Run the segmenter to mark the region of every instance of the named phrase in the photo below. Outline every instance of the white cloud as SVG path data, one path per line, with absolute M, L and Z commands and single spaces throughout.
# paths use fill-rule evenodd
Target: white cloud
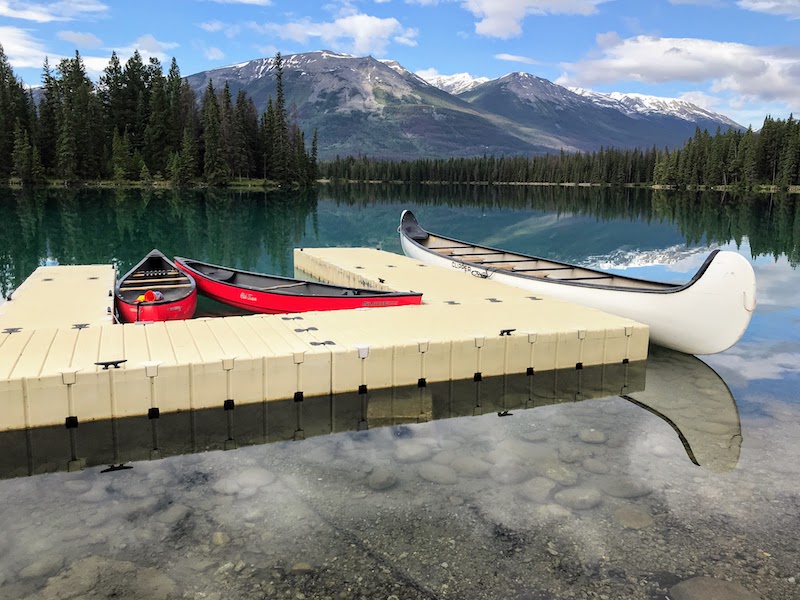
M 179 43 L 169 42 L 164 42 L 157 40 L 151 33 L 138 37 L 130 46 L 115 48 L 122 62 L 123 57 L 130 57 L 137 49 L 145 62 L 152 57 L 156 58 L 162 62 L 168 58 L 166 51 L 178 47 Z
M 678 97 L 682 100 L 684 100 L 702 108 L 713 111 L 718 110 L 718 106 L 721 104 L 722 100 L 718 97 L 713 96 L 701 91 L 690 91 L 681 93 Z
M 71 42 L 77 46 L 84 47 L 94 47 L 102 45 L 102 41 L 96 36 L 90 33 L 70 31 L 59 31 L 56 36 L 65 41 Z
M 0 26 L 0 38 L 5 53 L 12 67 L 19 68 L 41 68 L 47 53 L 43 44 L 32 36 L 28 30 L 9 26 Z
M 800 1 L 796 0 L 738 0 L 737 5 L 746 10 L 788 17 L 790 19 L 800 19 Z
M 520 55 L 509 54 L 505 53 L 501 53 L 494 55 L 494 58 L 499 60 L 522 63 L 531 65 L 540 64 L 539 61 L 532 58 Z
M 283 24 L 272 23 L 255 27 L 261 31 L 300 43 L 306 43 L 311 39 L 318 39 L 333 50 L 352 52 L 356 54 L 369 54 L 384 55 L 387 45 L 392 41 L 406 45 L 416 45 L 417 30 L 403 27 L 396 18 L 381 18 L 361 13 L 344 15 L 330 22 L 314 22 L 307 18 Z
M 632 81 L 656 84 L 679 81 L 709 84 L 710 92 L 734 94 L 744 101 L 780 101 L 797 104 L 800 93 L 800 61 L 797 50 L 750 46 L 745 44 L 690 38 L 663 38 L 642 35 L 625 39 L 612 32 L 598 35 L 598 51 L 585 60 L 562 64 L 566 72 L 557 82 L 571 85 L 584 86 L 625 81 Z
M 522 33 L 522 21 L 529 15 L 567 14 L 572 15 L 591 15 L 597 11 L 597 6 L 608 0 L 464 0 L 463 6 L 479 19 L 475 26 L 476 32 L 481 35 L 505 39 L 518 36 Z
M 11 65 L 15 68 L 23 68 L 42 69 L 45 59 L 49 57 L 50 67 L 56 67 L 61 59 L 66 57 L 54 52 L 49 52 L 43 43 L 31 35 L 28 30 L 9 26 L 0 26 L 0 40 Z M 98 76 L 108 64 L 108 57 L 98 57 L 81 55 L 86 71 L 92 76 Z M 25 83 L 32 84 L 31 80 Z M 71 53 L 70 58 L 75 55 Z
M 215 19 L 214 21 L 205 22 L 198 24 L 198 27 L 209 33 L 223 32 L 226 37 L 230 38 L 234 38 L 240 33 L 241 29 L 240 25 L 227 24 Z
M 442 76 L 438 70 L 434 68 L 429 68 L 416 71 L 415 74 L 424 80 L 429 81 L 438 77 Z
M 217 20 L 213 21 L 201 23 L 198 26 L 205 31 L 211 33 L 220 31 L 226 26 L 221 22 Z
M 221 60 L 225 58 L 225 55 L 223 51 L 216 47 L 211 47 L 204 50 L 204 53 L 207 59 L 212 60 Z
M 57 21 L 67 21 L 79 18 L 85 18 L 93 14 L 104 13 L 109 7 L 98 0 L 82 0 L 78 2 L 71 0 L 63 0 L 47 3 L 23 2 L 12 0 L 0 0 L 0 17 L 12 18 L 43 23 Z

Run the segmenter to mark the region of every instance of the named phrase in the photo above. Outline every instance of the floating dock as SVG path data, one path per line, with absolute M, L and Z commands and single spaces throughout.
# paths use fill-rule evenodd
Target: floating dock
M 425 267 L 403 256 L 363 249 L 297 250 L 295 266 L 324 280 L 397 290 L 410 289 L 423 292 L 424 305 L 284 315 L 258 315 L 119 325 L 106 319 L 112 281 L 94 289 L 78 278 L 66 294 L 76 300 L 76 312 L 56 318 L 55 309 L 62 299 L 49 292 L 27 302 L 36 286 L 47 283 L 49 267 L 39 268 L 0 311 L 6 312 L 0 319 L 0 431 L 60 425 L 73 429 L 83 422 L 139 416 L 158 418 L 160 414 L 214 408 L 232 410 L 238 405 L 348 393 L 461 380 L 479 381 L 492 376 L 528 376 L 562 369 L 579 370 L 592 365 L 613 365 L 645 360 L 648 348 L 648 328 L 636 322 L 556 300 L 533 296 L 515 288 L 437 267 Z M 111 266 L 87 267 L 110 272 Z

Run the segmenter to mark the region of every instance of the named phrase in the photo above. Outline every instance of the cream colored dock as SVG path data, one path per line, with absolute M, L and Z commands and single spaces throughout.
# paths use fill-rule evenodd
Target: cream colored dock
M 69 328 L 73 327 L 96 326 L 113 323 L 114 291 L 116 273 L 113 265 L 83 265 L 79 266 L 45 266 L 37 268 L 13 293 L 10 299 L 0 305 L 0 331 L 7 329 L 35 329 L 55 327 Z
M 28 326 L 0 333 L 0 431 L 63 424 L 73 428 L 81 422 L 144 415 L 156 418 L 162 413 L 210 408 L 231 409 L 238 405 L 369 390 L 465 379 L 478 381 L 491 376 L 536 374 L 540 372 L 645 360 L 648 346 L 648 328 L 632 321 L 550 299 L 533 297 L 520 290 L 436 267 L 423 267 L 404 257 L 374 250 L 324 250 L 296 252 L 297 266 L 325 280 L 348 277 L 360 285 L 423 291 L 425 305 L 285 315 L 230 317 L 161 323 L 75 327 L 67 321 L 54 326 L 44 318 L 41 327 Z M 107 299 L 107 288 L 96 292 Z

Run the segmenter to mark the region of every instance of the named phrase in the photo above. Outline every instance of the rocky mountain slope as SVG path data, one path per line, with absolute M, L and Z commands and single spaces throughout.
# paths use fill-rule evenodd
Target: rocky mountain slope
M 417 76 L 396 62 L 322 51 L 284 56 L 284 90 L 288 106 L 306 132 L 318 129 L 320 158 L 358 154 L 395 159 L 424 157 L 537 154 L 560 151 L 593 150 L 603 146 L 633 147 L 678 145 L 693 134 L 696 125 L 709 126 L 670 114 L 637 110 L 635 101 L 609 98 L 601 102 L 526 73 L 515 73 L 486 82 L 463 74 L 435 82 L 456 93 L 451 93 Z M 218 89 L 227 81 L 234 97 L 241 88 L 251 96 L 260 112 L 266 109 L 269 96 L 275 97 L 274 58 L 254 60 L 192 75 L 186 78 L 200 98 L 210 78 Z M 712 126 L 734 126 L 721 120 Z

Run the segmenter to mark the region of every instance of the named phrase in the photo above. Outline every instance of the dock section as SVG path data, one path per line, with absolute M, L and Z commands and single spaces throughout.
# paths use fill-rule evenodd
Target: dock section
M 75 328 L 113 324 L 114 290 L 116 279 L 116 269 L 110 265 L 52 266 L 38 267 L 0 306 L 0 330 L 28 330 L 46 328 Z
M 344 393 L 367 394 L 372 390 L 464 380 L 477 382 L 496 376 L 536 377 L 557 370 L 579 370 L 592 365 L 621 365 L 646 359 L 649 328 L 632 321 L 555 300 L 527 295 L 522 290 L 435 267 L 423 268 L 402 256 L 363 250 L 360 258 L 355 250 L 348 252 L 359 286 L 373 275 L 366 258 L 391 262 L 392 279 L 376 276 L 375 284 L 425 292 L 424 305 L 281 315 L 257 315 L 139 324 L 78 327 L 46 321 L 39 327 L 6 328 L 0 334 L 0 431 L 59 425 L 72 429 L 85 422 L 147 415 L 152 420 L 164 413 L 206 409 L 232 410 L 239 405 L 285 400 L 301 402 L 306 398 Z M 335 262 L 330 250 L 304 251 L 315 263 Z M 412 276 L 419 271 L 431 272 L 424 280 Z M 413 281 L 415 285 L 401 286 L 401 281 Z

